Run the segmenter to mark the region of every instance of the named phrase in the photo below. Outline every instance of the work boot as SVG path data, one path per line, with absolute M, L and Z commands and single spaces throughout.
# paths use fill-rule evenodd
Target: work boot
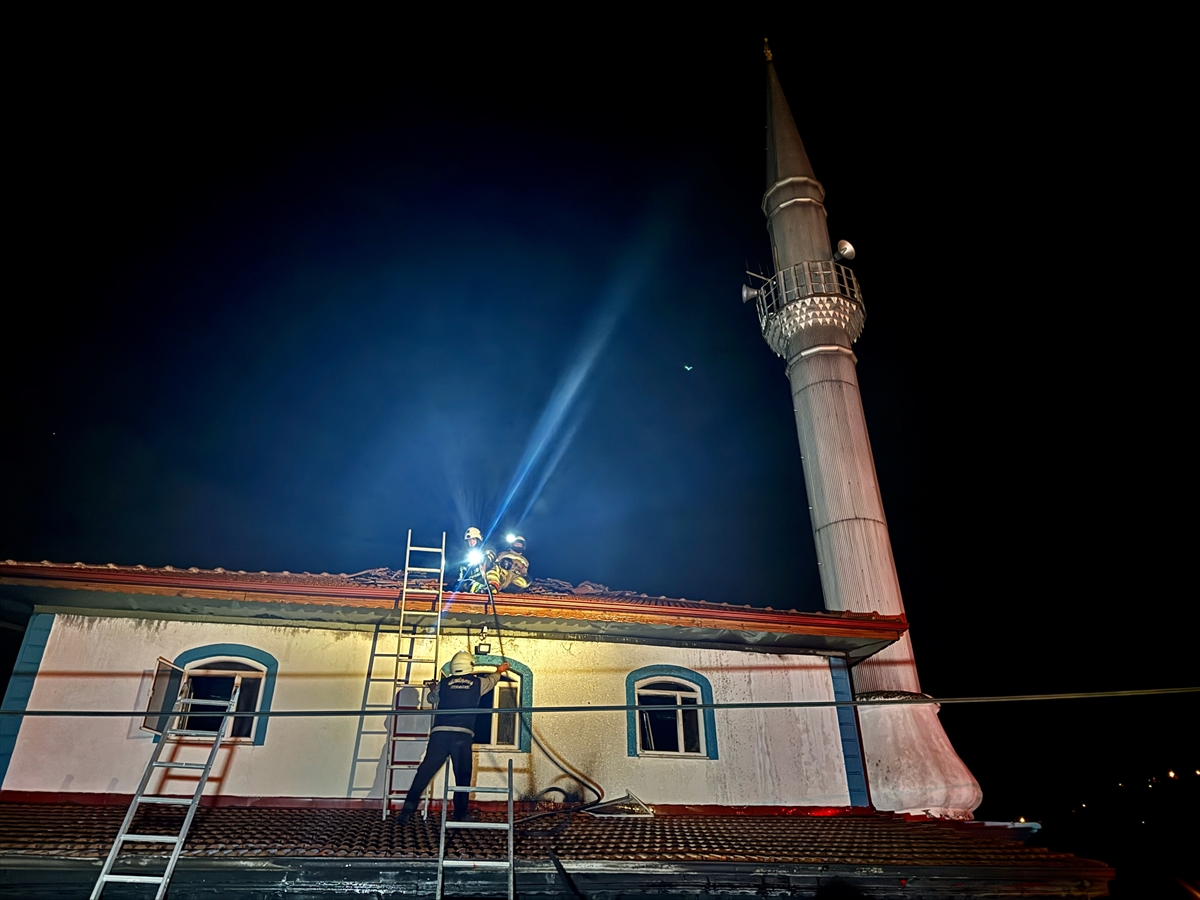
M 411 819 L 417 807 L 406 804 L 402 806 L 402 807 L 398 815 L 398 825 L 406 825 Z

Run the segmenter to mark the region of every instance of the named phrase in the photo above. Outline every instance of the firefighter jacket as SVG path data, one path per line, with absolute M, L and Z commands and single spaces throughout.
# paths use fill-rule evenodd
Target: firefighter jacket
M 487 593 L 484 573 L 488 572 L 494 564 L 496 557 L 496 552 L 484 544 L 474 549 L 479 549 L 483 555 L 483 561 L 477 565 L 465 563 L 460 567 L 458 582 L 456 589 L 472 593 Z
M 528 560 L 519 552 L 512 550 L 506 550 L 497 555 L 494 566 L 487 571 L 487 577 L 492 586 L 493 592 L 499 592 L 511 587 L 515 590 L 522 590 L 528 588 L 529 584 L 528 576 L 529 566 Z
M 444 714 L 441 710 L 479 709 L 481 698 L 493 690 L 502 678 L 500 672 L 487 675 L 466 674 L 444 676 L 430 695 L 429 700 L 440 712 L 432 718 L 434 723 L 431 732 L 444 731 L 474 733 L 476 713 Z

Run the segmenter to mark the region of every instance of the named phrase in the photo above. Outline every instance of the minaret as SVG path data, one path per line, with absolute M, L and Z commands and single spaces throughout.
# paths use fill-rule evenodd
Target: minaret
M 827 609 L 900 615 L 904 610 L 856 375 L 856 359 L 851 347 L 863 329 L 865 312 L 855 275 L 832 252 L 826 221 L 824 189 L 816 178 L 780 84 L 767 47 L 767 186 L 762 205 L 771 239 L 775 274 L 756 288 L 744 288 L 743 299 L 755 299 L 765 340 L 787 363 L 825 605 Z M 980 788 L 951 746 L 932 705 L 859 707 L 872 802 L 877 809 L 967 818 L 982 800 Z M 852 669 L 858 697 L 879 692 L 919 694 L 920 686 L 908 634 L 900 641 Z

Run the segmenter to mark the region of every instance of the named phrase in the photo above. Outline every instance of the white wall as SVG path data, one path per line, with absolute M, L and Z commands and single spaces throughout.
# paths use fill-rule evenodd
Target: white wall
M 850 803 L 835 712 L 827 709 L 717 710 L 716 721 L 719 760 L 628 757 L 625 712 L 540 714 L 534 717 L 534 731 L 547 748 L 603 786 L 610 797 L 631 790 L 648 803 L 841 806 Z M 357 708 L 361 702 L 371 642 L 370 632 L 307 628 L 57 615 L 29 703 L 29 709 L 142 709 L 156 657 L 171 659 L 196 646 L 218 643 L 246 644 L 272 654 L 280 662 L 272 710 Z M 503 644 L 507 656 L 532 668 L 534 705 L 624 705 L 626 674 L 643 666 L 666 663 L 694 670 L 709 678 L 716 702 L 834 699 L 828 664 L 820 657 L 508 637 Z M 134 792 L 152 748 L 150 736 L 125 719 L 26 718 L 23 723 L 3 788 L 24 791 Z M 223 749 L 207 792 L 231 796 L 348 797 L 348 784 L 358 718 L 272 718 L 264 746 L 234 745 Z M 476 784 L 498 783 L 511 754 L 522 794 L 552 785 L 573 786 L 534 746 L 532 754 L 478 752 Z M 467 646 L 464 637 L 444 641 L 442 659 Z M 365 756 L 380 752 L 381 744 L 365 747 Z M 171 792 L 191 790 L 181 780 Z

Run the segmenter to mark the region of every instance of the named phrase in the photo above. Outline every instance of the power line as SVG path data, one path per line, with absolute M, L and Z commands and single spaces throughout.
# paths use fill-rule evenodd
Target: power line
M 654 705 L 655 710 L 682 709 L 776 709 L 1003 703 L 1061 700 L 1101 699 L 1166 696 L 1200 693 L 1200 686 L 1135 690 L 940 698 L 918 696 L 863 700 L 775 701 L 700 704 Z M 363 708 L 349 709 L 245 711 L 220 714 L 236 717 L 259 718 L 276 718 L 386 716 L 431 716 L 439 713 L 434 709 L 402 709 L 389 711 Z M 96 710 L 0 710 L 0 716 L 31 717 L 158 717 L 171 714 L 170 710 L 143 710 L 130 711 Z M 602 712 L 628 712 L 646 708 L 633 705 L 587 705 L 576 706 L 526 707 L 507 712 L 491 708 L 454 710 L 462 714 L 508 714 Z

